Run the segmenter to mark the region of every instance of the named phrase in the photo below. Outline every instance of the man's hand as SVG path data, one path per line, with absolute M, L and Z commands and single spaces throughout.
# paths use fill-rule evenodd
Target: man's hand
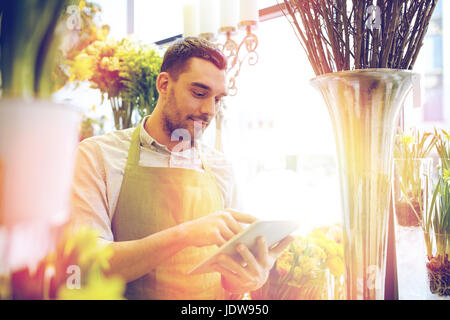
M 252 223 L 257 220 L 255 217 L 229 209 L 213 213 L 204 217 L 190 221 L 180 225 L 186 233 L 187 237 L 186 241 L 191 245 L 199 247 L 212 245 L 216 245 L 220 246 L 224 244 L 236 234 L 240 232 L 243 228 L 240 223 Z
M 222 282 L 225 289 L 230 292 L 240 294 L 259 289 L 267 280 L 269 273 L 278 257 L 294 238 L 293 236 L 288 236 L 279 242 L 276 246 L 269 250 L 264 237 L 257 238 L 257 252 L 255 257 L 252 253 L 244 244 L 237 244 L 237 250 L 243 259 L 241 264 L 228 255 L 224 254 L 220 255 L 217 260 L 212 266 L 214 270 L 222 274 Z

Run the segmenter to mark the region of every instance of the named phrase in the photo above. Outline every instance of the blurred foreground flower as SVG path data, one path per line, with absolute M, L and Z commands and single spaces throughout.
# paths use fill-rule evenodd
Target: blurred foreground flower
M 123 299 L 125 284 L 123 280 L 115 276 L 107 277 L 104 273 L 109 267 L 109 260 L 112 255 L 112 250 L 109 246 L 102 244 L 98 241 L 98 232 L 83 226 L 75 232 L 66 231 L 54 252 L 50 254 L 42 261 L 34 273 L 27 269 L 18 271 L 11 275 L 12 293 L 12 299 L 68 299 L 72 300 L 105 299 Z

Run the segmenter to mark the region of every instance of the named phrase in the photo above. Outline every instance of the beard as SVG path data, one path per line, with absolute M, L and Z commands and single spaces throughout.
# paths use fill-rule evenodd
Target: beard
M 182 109 L 177 102 L 174 92 L 174 89 L 172 88 L 169 95 L 168 100 L 162 109 L 162 127 L 167 136 L 171 137 L 173 141 L 178 141 L 181 136 L 184 143 L 186 140 L 190 139 L 190 146 L 194 146 L 195 139 L 200 139 L 204 132 L 211 122 L 212 117 L 205 114 L 196 115 L 192 114 L 186 114 L 181 111 Z M 205 125 L 204 128 L 201 124 L 202 121 Z

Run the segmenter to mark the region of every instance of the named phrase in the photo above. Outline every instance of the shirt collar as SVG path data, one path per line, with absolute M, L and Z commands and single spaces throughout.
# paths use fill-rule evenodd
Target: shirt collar
M 148 146 L 151 148 L 155 148 L 159 151 L 165 152 L 168 153 L 172 153 L 166 146 L 159 143 L 145 130 L 145 124 L 148 119 L 151 115 L 148 115 L 144 117 L 143 121 L 141 121 L 140 126 L 141 126 L 140 131 L 140 140 L 141 146 Z M 195 149 L 199 149 L 200 145 L 196 140 L 195 143 Z

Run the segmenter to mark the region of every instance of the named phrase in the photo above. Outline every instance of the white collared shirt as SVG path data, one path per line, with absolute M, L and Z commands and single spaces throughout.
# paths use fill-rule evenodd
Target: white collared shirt
M 76 228 L 83 224 L 98 230 L 102 239 L 109 241 L 114 241 L 111 229 L 111 223 L 116 206 L 121 186 L 131 140 L 134 128 L 124 129 L 104 135 L 92 137 L 84 140 L 79 144 L 72 189 L 71 206 L 71 218 L 72 226 Z M 144 128 L 147 117 L 141 122 L 140 139 L 141 147 L 139 165 L 151 167 L 177 167 L 203 171 L 199 155 L 200 151 L 214 175 L 224 203 L 224 208 L 233 208 L 243 210 L 237 191 L 236 182 L 231 165 L 222 153 L 201 143 L 196 143 L 196 147 L 182 152 L 172 152 L 165 146 L 160 144 L 151 137 Z

